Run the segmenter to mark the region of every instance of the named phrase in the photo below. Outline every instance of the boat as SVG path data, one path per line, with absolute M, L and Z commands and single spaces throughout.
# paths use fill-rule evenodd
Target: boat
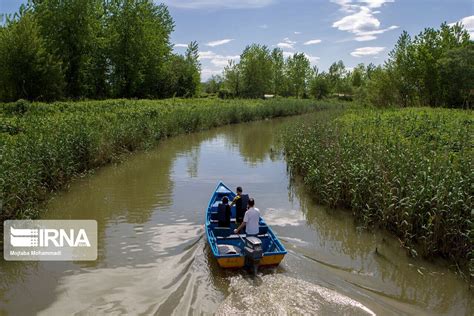
M 237 195 L 220 180 L 212 195 L 209 202 L 206 214 L 206 231 L 207 239 L 213 255 L 217 260 L 219 266 L 223 268 L 234 268 L 253 267 L 255 271 L 260 266 L 277 266 L 282 260 L 287 252 L 270 227 L 265 223 L 264 219 L 260 216 L 259 225 L 259 234 L 255 237 L 248 237 L 244 234 L 234 234 L 235 225 L 236 206 L 231 207 L 231 218 L 230 227 L 219 227 L 218 214 L 218 207 L 225 195 L 229 200 L 229 204 L 234 198 Z

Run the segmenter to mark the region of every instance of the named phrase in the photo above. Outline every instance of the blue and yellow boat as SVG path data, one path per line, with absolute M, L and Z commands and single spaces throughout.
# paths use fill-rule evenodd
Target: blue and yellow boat
M 232 202 L 236 194 L 223 183 L 219 182 L 210 199 L 206 215 L 206 229 L 207 239 L 213 254 L 219 265 L 224 268 L 240 268 L 253 265 L 264 266 L 276 266 L 282 261 L 287 251 L 261 216 L 259 223 L 259 234 L 254 238 L 245 238 L 245 234 L 234 234 L 236 211 L 235 204 L 231 209 L 231 216 L 230 227 L 219 227 L 218 214 L 219 205 L 225 195 Z

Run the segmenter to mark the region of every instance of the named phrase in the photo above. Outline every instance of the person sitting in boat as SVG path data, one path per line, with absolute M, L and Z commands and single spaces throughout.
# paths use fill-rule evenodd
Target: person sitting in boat
M 228 199 L 225 195 L 221 202 L 218 206 L 218 226 L 221 227 L 225 227 L 230 228 L 231 211 L 230 207 L 228 203 Z
M 250 198 L 248 202 L 249 207 L 244 216 L 243 221 L 238 228 L 234 230 L 234 233 L 237 234 L 245 227 L 246 232 L 246 236 L 257 236 L 259 232 L 259 225 L 260 213 L 259 209 L 255 207 L 255 202 L 253 198 Z
M 240 225 L 243 221 L 244 216 L 247 210 L 247 207 L 249 199 L 248 195 L 241 192 L 243 192 L 242 187 L 238 186 L 236 190 L 237 194 L 233 200 L 231 204 L 231 206 L 236 205 L 236 226 Z

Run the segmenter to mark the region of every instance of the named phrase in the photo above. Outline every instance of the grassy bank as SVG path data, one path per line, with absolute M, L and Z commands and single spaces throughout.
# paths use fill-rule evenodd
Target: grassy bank
M 207 129 L 222 125 L 282 116 L 301 114 L 328 106 L 323 104 L 316 105 L 314 101 L 289 99 L 271 100 L 228 100 L 170 99 L 157 101 L 145 100 L 115 100 L 80 102 L 59 102 L 51 104 L 37 103 L 32 104 L 22 101 L 0 105 L 0 154 L 1 218 L 26 218 L 36 216 L 36 204 L 47 197 L 49 193 L 62 187 L 70 181 L 74 176 L 109 162 L 122 153 L 145 148 L 165 137 Z
M 465 264 L 470 257 L 472 266 L 473 244 L 474 174 L 473 112 L 453 110 L 421 108 L 423 109 L 381 110 L 361 109 L 327 113 L 289 127 L 284 136 L 284 147 L 288 163 L 292 171 L 302 175 L 306 184 L 319 202 L 332 206 L 350 208 L 356 217 L 368 225 L 379 226 L 395 233 L 412 255 L 440 256 Z

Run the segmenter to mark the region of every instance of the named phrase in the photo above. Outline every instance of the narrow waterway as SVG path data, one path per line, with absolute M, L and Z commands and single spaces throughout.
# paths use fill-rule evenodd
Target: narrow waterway
M 277 131 L 283 124 L 300 118 L 290 118 L 228 126 L 210 131 L 177 137 L 163 141 L 153 150 L 132 155 L 120 164 L 107 166 L 74 182 L 66 192 L 58 193 L 48 204 L 43 219 L 96 219 L 99 227 L 99 254 L 96 262 L 6 262 L 0 261 L 0 314 L 22 315 L 37 314 L 50 315 L 85 314 L 195 314 L 253 312 L 293 313 L 340 315 L 406 314 L 421 315 L 428 314 L 473 315 L 473 295 L 464 281 L 441 265 L 408 258 L 395 239 L 383 233 L 370 233 L 357 227 L 349 213 L 342 210 L 332 210 L 316 205 L 297 179 L 289 179 L 284 159 L 276 149 Z M 278 268 L 265 269 L 254 279 L 243 271 L 225 271 L 218 267 L 209 250 L 203 228 L 206 204 L 219 179 L 234 188 L 239 184 L 253 197 L 263 216 L 288 249 L 288 254 Z

